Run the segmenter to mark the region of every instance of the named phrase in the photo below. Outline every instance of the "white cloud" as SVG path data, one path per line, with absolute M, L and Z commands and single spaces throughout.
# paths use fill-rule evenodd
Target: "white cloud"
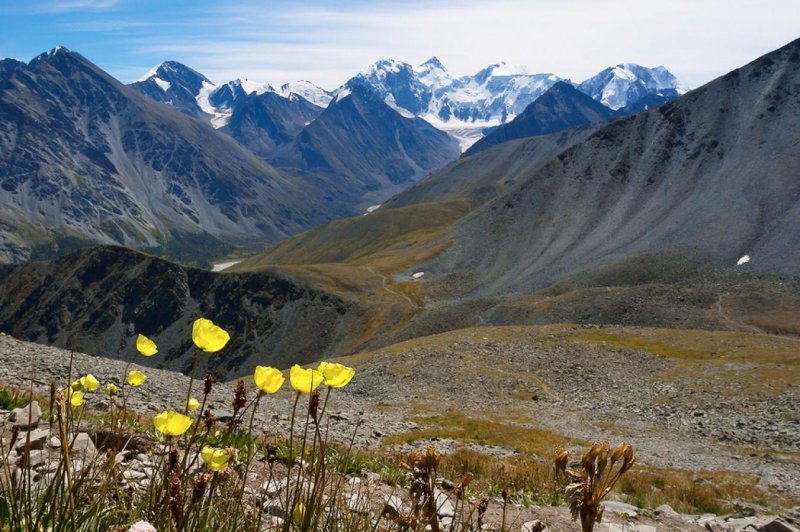
M 120 0 L 53 0 L 45 4 L 35 11 L 38 13 L 64 13 L 74 11 L 103 11 L 115 8 L 118 4 Z
M 795 0 L 756 3 L 744 0 L 675 0 L 668 2 L 569 0 L 554 1 L 476 0 L 467 2 L 377 3 L 328 8 L 297 2 L 264 10 L 261 2 L 198 9 L 185 18 L 196 30 L 168 37 L 139 39 L 132 43 L 139 54 L 183 61 L 217 81 L 242 76 L 276 83 L 303 78 L 333 89 L 370 62 L 386 56 L 417 64 L 436 54 L 455 75 L 471 73 L 500 60 L 529 66 L 533 72 L 551 72 L 580 81 L 605 67 L 622 62 L 635 62 L 648 66 L 665 65 L 690 87 L 699 85 L 797 37 L 800 15 Z

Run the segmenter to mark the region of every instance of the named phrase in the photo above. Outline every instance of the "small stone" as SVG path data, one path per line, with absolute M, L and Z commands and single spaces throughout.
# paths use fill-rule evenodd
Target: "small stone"
M 43 450 L 32 450 L 26 455 L 22 455 L 22 461 L 26 467 L 35 468 L 45 463 L 47 459 L 48 452 Z
M 91 459 L 96 455 L 97 451 L 95 446 L 91 439 L 90 435 L 84 432 L 78 434 L 75 438 L 72 444 L 72 455 L 77 458 L 86 458 Z
M 13 450 L 8 453 L 7 458 L 7 462 L 10 466 L 14 466 L 18 464 L 20 460 L 20 456 L 19 455 L 16 451 Z
M 278 481 L 274 479 L 266 480 L 262 485 L 262 491 L 269 497 L 273 497 L 277 495 L 286 491 L 286 485 L 289 479 L 285 479 L 282 481 Z
M 130 451 L 121 451 L 114 456 L 114 460 L 116 464 L 120 464 L 124 462 L 128 461 L 131 455 Z
M 455 486 L 453 482 L 445 478 L 441 478 L 440 480 L 439 478 L 439 484 L 441 488 L 447 490 L 451 490 L 455 488 Z
M 521 527 L 521 532 L 544 532 L 546 529 L 546 525 L 539 520 L 529 521 L 524 523 Z
M 265 501 L 263 507 L 263 511 L 267 514 L 274 517 L 283 518 L 285 514 L 282 502 L 276 498 L 270 498 Z
M 49 446 L 52 448 L 60 448 L 61 446 L 61 441 L 58 437 L 54 436 L 52 436 L 49 440 Z
M 655 513 L 663 517 L 670 517 L 679 518 L 680 514 L 674 510 L 671 506 L 667 504 L 663 504 L 655 509 Z
M 386 497 L 382 515 L 387 517 L 391 519 L 397 519 L 404 510 L 404 505 L 402 500 L 398 496 L 392 495 Z
M 443 492 L 438 489 L 434 489 L 434 501 L 437 511 L 438 515 L 442 517 L 447 516 L 451 517 L 455 515 L 455 510 L 452 503 L 451 503 L 447 494 Z
M 354 493 L 356 494 L 352 494 L 347 498 L 346 503 L 347 508 L 352 512 L 359 514 L 366 515 L 369 511 L 369 502 L 368 497 L 362 494 Z
M 27 433 L 21 433 L 18 438 L 15 447 L 18 452 L 22 452 L 26 447 L 30 450 L 39 450 L 43 449 L 49 436 L 49 429 L 36 429 Z
M 27 428 L 36 426 L 41 418 L 42 412 L 38 402 L 34 400 L 28 406 L 15 409 L 11 411 L 8 420 L 12 422 L 14 426 L 22 428 Z
M 606 510 L 619 514 L 626 514 L 632 517 L 638 516 L 638 508 L 633 505 L 617 501 L 605 501 L 601 503 Z
M 122 475 L 125 480 L 132 481 L 137 481 L 146 478 L 146 474 L 140 471 L 132 470 L 129 469 L 122 472 Z
M 800 528 L 790 523 L 781 517 L 776 517 L 767 523 L 757 528 L 758 532 L 799 532 Z

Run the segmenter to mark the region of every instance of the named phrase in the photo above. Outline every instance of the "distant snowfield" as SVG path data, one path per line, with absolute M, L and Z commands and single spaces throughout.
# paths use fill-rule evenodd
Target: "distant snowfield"
M 241 258 L 240 260 L 228 261 L 227 262 L 215 263 L 212 266 L 212 270 L 210 271 L 216 272 L 220 272 L 238 263 L 242 262 Z
M 212 115 L 210 122 L 215 129 L 218 129 L 227 125 L 232 115 L 232 111 L 221 112 L 212 105 L 209 100 L 211 94 L 217 87 L 210 83 L 203 81 L 202 86 L 196 98 L 197 103 L 201 110 L 206 113 Z
M 427 114 L 420 117 L 436 128 L 446 132 L 456 139 L 459 143 L 462 154 L 474 144 L 484 137 L 483 132 L 485 128 L 501 126 L 502 122 L 498 119 L 483 121 L 469 122 L 454 120 L 444 121 L 434 114 Z M 514 116 L 510 116 L 507 121 L 513 120 Z

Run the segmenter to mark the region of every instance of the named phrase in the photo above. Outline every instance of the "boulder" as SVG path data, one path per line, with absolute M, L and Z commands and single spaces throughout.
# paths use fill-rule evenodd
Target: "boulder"
M 72 456 L 75 458 L 84 458 L 91 459 L 96 455 L 97 451 L 95 446 L 91 438 L 88 433 L 83 432 L 78 434 L 75 438 L 72 444 Z
M 22 428 L 27 428 L 34 427 L 38 424 L 42 414 L 41 409 L 37 401 L 34 400 L 27 406 L 12 410 L 8 419 L 15 426 Z
M 49 429 L 34 429 L 33 431 L 25 433 L 20 433 L 17 440 L 14 448 L 19 452 L 23 452 L 26 447 L 30 450 L 40 450 L 44 448 L 49 436 Z

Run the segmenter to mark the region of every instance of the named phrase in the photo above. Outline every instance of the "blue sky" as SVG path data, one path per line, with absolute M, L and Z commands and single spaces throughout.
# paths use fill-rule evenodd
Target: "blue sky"
M 389 57 L 417 64 L 436 54 L 454 75 L 471 74 L 498 60 L 528 66 L 532 72 L 551 72 L 580 81 L 607 66 L 630 61 L 648 66 L 665 65 L 688 86 L 696 87 L 800 36 L 800 10 L 797 0 L 752 1 L 738 0 L 676 0 L 655 2 L 639 0 L 417 0 L 401 1 L 325 0 L 213 1 L 197 0 L 0 0 L 0 56 L 27 60 L 59 43 L 79 52 L 122 81 L 129 83 L 163 60 L 176 60 L 195 68 L 217 83 L 240 77 L 277 84 L 305 78 L 331 90 L 374 60 Z

